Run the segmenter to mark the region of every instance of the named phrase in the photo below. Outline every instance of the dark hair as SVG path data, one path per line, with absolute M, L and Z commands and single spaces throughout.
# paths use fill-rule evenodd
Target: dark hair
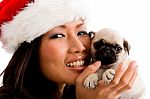
M 54 82 L 51 81 L 45 78 L 41 72 L 39 66 L 39 49 L 41 41 L 42 36 L 41 36 L 32 41 L 31 43 L 23 42 L 13 55 L 8 65 L 1 75 L 3 74 L 3 84 L 0 88 L 0 99 L 47 99 L 45 98 L 54 99 L 59 99 L 59 96 L 58 89 Z M 75 97 L 75 92 L 75 91 L 74 87 L 67 87 L 65 91 L 65 92 L 69 93 L 67 92 L 72 93 L 69 95 L 74 95 L 72 98 Z M 68 99 L 66 98 L 66 94 L 63 95 L 64 99 Z M 71 88 L 71 91 L 68 91 L 68 89 L 70 90 Z

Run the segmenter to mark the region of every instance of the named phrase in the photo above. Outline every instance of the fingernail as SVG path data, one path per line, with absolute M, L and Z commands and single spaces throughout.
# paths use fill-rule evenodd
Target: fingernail
M 138 67 L 137 62 L 135 61 L 133 61 L 133 65 L 136 67 Z
M 101 64 L 101 62 L 100 61 L 96 61 L 94 64 L 97 66 L 100 66 Z
M 134 64 L 137 69 L 139 68 L 139 67 L 136 61 L 134 61 Z

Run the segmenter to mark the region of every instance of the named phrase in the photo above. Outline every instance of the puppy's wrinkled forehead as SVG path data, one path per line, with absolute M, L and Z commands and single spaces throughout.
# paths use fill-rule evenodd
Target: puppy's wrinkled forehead
M 95 37 L 93 38 L 93 42 L 99 41 L 99 40 L 103 39 L 109 43 L 114 44 L 114 43 L 118 43 L 122 45 L 123 43 L 123 39 L 120 34 L 116 31 L 111 29 L 106 28 L 104 29 L 103 29 L 97 32 L 96 33 Z

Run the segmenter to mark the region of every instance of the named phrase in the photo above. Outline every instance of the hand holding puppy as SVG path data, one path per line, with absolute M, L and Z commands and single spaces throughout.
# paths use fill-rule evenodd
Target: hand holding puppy
M 126 70 L 122 64 L 119 64 L 116 70 L 116 73 L 114 78 L 110 83 L 109 85 L 105 85 L 105 82 L 104 84 L 103 80 L 98 81 L 98 86 L 93 89 L 89 89 L 85 88 L 84 84 L 83 86 L 84 81 L 88 75 L 95 73 L 99 68 L 100 67 L 99 62 L 98 62 L 97 66 L 95 63 L 88 66 L 77 79 L 76 82 L 76 91 L 77 99 L 118 99 L 122 93 L 132 88 L 135 81 L 135 79 L 137 76 L 137 67 L 135 61 L 131 61 L 131 62 Z

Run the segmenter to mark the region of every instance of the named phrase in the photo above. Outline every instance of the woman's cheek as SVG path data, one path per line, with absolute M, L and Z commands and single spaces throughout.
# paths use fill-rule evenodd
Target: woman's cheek
M 60 41 L 59 43 L 49 43 L 48 50 L 49 48 L 49 52 L 54 56 L 52 57 L 57 57 L 57 58 L 65 55 L 67 51 L 67 47 L 66 43 L 64 43 Z

